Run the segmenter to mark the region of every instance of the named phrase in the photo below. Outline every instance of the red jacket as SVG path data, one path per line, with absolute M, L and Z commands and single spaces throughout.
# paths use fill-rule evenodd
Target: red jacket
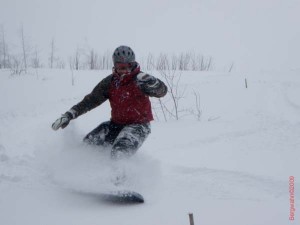
M 111 107 L 111 120 L 116 123 L 120 124 L 145 123 L 152 121 L 153 117 L 151 109 L 151 104 L 148 96 L 142 92 L 136 81 L 136 76 L 140 72 L 139 67 L 129 75 L 124 76 L 122 79 L 118 74 L 114 73 L 110 85 L 108 93 L 109 100 Z
M 155 77 L 157 85 L 155 87 L 147 88 L 144 85 L 138 84 L 137 76 L 140 72 L 140 67 L 138 66 L 129 74 L 121 77 L 115 72 L 100 81 L 90 94 L 86 95 L 82 101 L 72 107 L 73 119 L 100 105 L 107 100 L 109 100 L 111 107 L 111 120 L 118 124 L 136 124 L 147 123 L 153 120 L 153 117 L 149 97 L 163 97 L 167 92 L 167 88 L 163 82 Z

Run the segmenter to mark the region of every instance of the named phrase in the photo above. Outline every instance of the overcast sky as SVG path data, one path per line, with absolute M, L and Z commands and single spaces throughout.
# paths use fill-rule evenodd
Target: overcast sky
M 0 24 L 4 27 L 6 38 L 11 45 L 11 49 L 17 51 L 18 47 L 18 33 L 22 23 L 26 37 L 30 39 L 31 45 L 37 45 L 41 52 L 45 54 L 50 51 L 50 41 L 54 37 L 60 55 L 65 56 L 74 52 L 77 46 L 87 46 L 95 48 L 99 52 L 114 49 L 118 46 L 124 44 L 131 46 L 135 51 L 138 58 L 149 52 L 158 53 L 162 52 L 173 53 L 178 53 L 182 51 L 192 51 L 214 57 L 216 66 L 222 69 L 234 62 L 236 71 L 287 70 L 300 69 L 300 0 L 154 0 L 150 1 L 136 0 L 44 0 L 0 0 Z

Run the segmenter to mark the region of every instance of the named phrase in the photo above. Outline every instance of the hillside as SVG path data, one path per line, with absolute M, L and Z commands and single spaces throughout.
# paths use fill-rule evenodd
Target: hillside
M 83 98 L 110 71 L 75 71 L 73 86 L 71 72 L 67 70 L 45 70 L 31 71 L 28 75 L 10 76 L 8 71 L 0 70 L 0 211 L 1 224 L 6 225 L 28 224 L 33 225 L 83 225 L 90 224 L 155 225 L 166 224 L 171 225 L 188 224 L 188 213 L 193 211 L 196 225 L 281 225 L 290 224 L 289 176 L 295 176 L 295 189 L 299 187 L 300 168 L 299 163 L 300 135 L 300 77 L 298 72 L 278 73 L 237 73 L 183 72 L 178 89 L 183 93 L 180 102 L 180 117 L 178 121 L 168 115 L 165 121 L 157 100 L 152 99 L 156 119 L 152 124 L 152 133 L 136 155 L 130 159 L 116 163 L 110 160 L 107 153 L 101 149 L 84 145 L 81 141 L 84 135 L 106 120 L 110 119 L 110 110 L 108 102 L 74 121 L 66 129 L 55 132 L 51 129 L 51 123 L 59 116 Z M 145 196 L 144 205 L 120 205 L 103 203 L 92 198 L 75 194 L 68 190 L 102 191 L 114 188 L 110 182 L 115 166 L 126 172 L 128 179 L 121 188 L 139 191 Z M 201 116 L 191 113 L 196 111 L 194 92 L 200 97 Z M 300 195 L 295 191 L 296 210 L 299 206 Z M 171 99 L 168 95 L 163 101 L 171 109 Z M 295 221 L 299 221 L 300 214 L 296 211 Z M 153 71 L 153 75 L 160 76 L 159 72 Z M 246 77 L 248 86 L 244 87 Z

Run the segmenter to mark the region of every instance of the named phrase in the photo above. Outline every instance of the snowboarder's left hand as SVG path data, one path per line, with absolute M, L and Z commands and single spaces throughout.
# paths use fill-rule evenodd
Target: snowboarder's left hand
M 72 118 L 73 120 L 73 116 L 72 113 L 68 112 L 67 112 L 64 114 L 59 118 L 52 124 L 52 129 L 56 131 L 57 130 L 60 128 L 64 129 L 69 123 Z

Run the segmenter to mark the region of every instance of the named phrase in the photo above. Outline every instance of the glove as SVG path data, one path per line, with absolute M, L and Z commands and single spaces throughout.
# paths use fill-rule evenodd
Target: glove
M 155 84 L 157 81 L 157 80 L 154 76 L 144 73 L 139 73 L 137 77 L 138 83 L 142 85 L 146 85 L 150 86 Z
M 142 90 L 143 91 L 146 93 L 148 93 L 152 90 L 158 87 L 159 83 L 159 82 L 154 76 L 144 73 L 139 73 L 137 77 L 138 84 Z
M 55 121 L 52 125 L 52 129 L 56 131 L 57 130 L 60 128 L 64 129 L 69 124 L 70 120 L 72 120 L 74 118 L 72 113 L 68 111 Z

